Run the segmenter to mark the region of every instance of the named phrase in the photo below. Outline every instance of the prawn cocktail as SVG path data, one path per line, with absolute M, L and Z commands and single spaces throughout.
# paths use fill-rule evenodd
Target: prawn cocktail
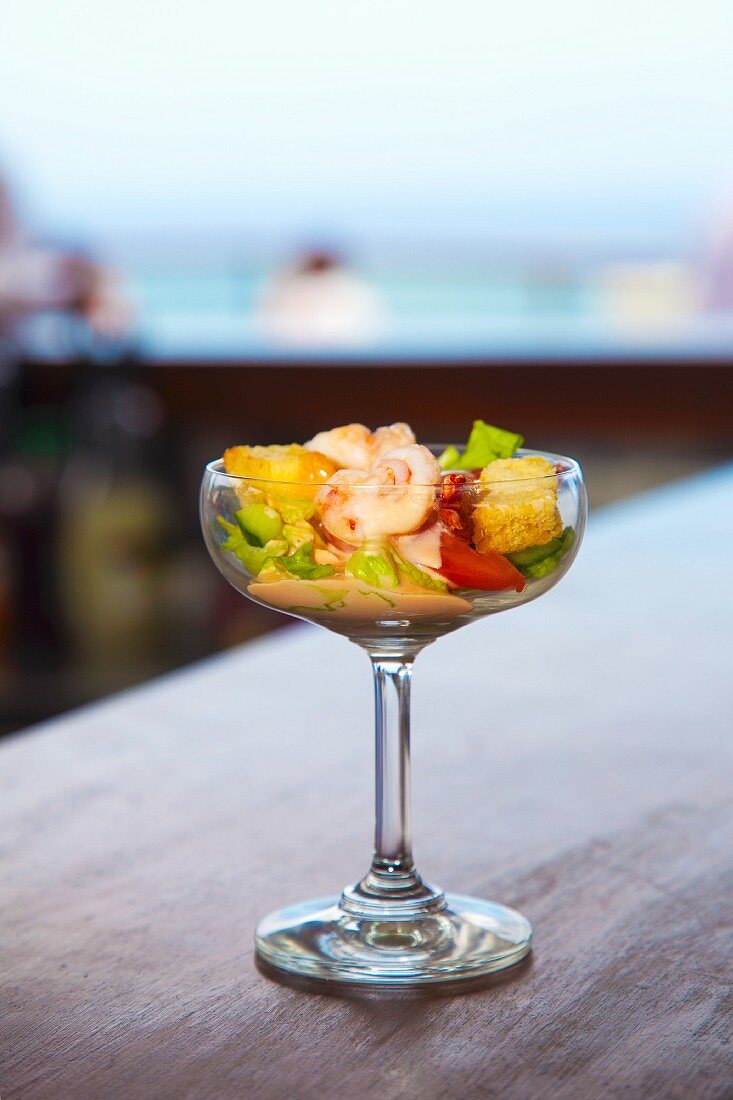
M 235 586 L 261 603 L 319 623 L 358 640 L 410 630 L 425 638 L 452 630 L 471 618 L 528 601 L 549 588 L 570 565 L 579 541 L 577 501 L 572 499 L 576 464 L 557 455 L 522 450 L 522 436 L 476 420 L 464 448 L 420 445 L 408 423 L 397 423 L 372 430 L 358 423 L 320 432 L 303 444 L 231 447 L 209 468 L 212 476 L 221 475 L 218 503 L 205 536 L 220 568 Z
M 424 646 L 480 617 L 517 606 L 545 593 L 566 573 L 582 541 L 587 499 L 580 468 L 572 458 L 524 449 L 522 436 L 476 419 L 464 446 L 420 444 L 408 423 L 396 423 L 373 430 L 356 423 L 320 432 L 304 443 L 232 446 L 205 468 L 201 496 L 202 529 L 213 560 L 233 586 L 253 600 L 319 624 L 356 642 L 370 656 L 375 688 L 375 821 L 373 854 L 367 873 L 337 894 L 288 905 L 263 918 L 255 930 L 255 951 L 268 968 L 304 977 L 373 985 L 419 985 L 472 978 L 512 967 L 530 952 L 533 932 L 523 915 L 497 902 L 446 893 L 420 876 L 413 861 L 410 822 L 410 687 L 413 662 Z M 322 675 L 317 690 L 326 707 Z

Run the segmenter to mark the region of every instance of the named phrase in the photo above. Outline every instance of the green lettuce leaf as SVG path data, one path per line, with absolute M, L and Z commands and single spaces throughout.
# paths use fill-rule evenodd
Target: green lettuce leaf
M 346 565 L 346 573 L 377 588 L 394 589 L 399 586 L 401 576 L 416 585 L 429 590 L 443 592 L 447 591 L 447 585 L 402 557 L 393 547 L 382 541 L 367 542 L 361 549 L 354 552 Z
M 233 524 L 228 522 L 221 516 L 217 516 L 217 520 L 227 533 L 228 537 L 222 544 L 222 549 L 237 556 L 249 573 L 255 577 L 261 573 L 267 563 L 284 555 L 288 549 L 288 543 L 283 539 L 271 539 L 263 546 L 256 546 L 251 543 L 238 523 Z
M 399 583 L 399 579 L 390 550 L 386 545 L 380 542 L 371 543 L 367 542 L 363 547 L 352 554 L 345 567 L 347 573 L 377 588 L 395 589 Z
M 459 468 L 460 464 L 461 453 L 457 447 L 453 445 L 449 445 L 441 454 L 437 460 L 442 470 Z
M 313 542 L 302 544 L 293 554 L 278 558 L 276 563 L 278 568 L 301 579 L 314 580 L 334 575 L 336 569 L 331 565 L 321 565 L 316 562 L 314 556 L 314 547 Z
M 393 558 L 398 568 L 399 572 L 403 574 L 413 583 L 424 588 L 435 591 L 446 592 L 449 588 L 444 581 L 425 572 L 417 566 L 403 558 L 395 551 L 393 551 Z
M 438 461 L 442 469 L 473 469 L 482 468 L 497 459 L 511 458 L 524 441 L 521 435 L 492 426 L 481 420 L 475 420 L 465 450 L 461 453 L 457 453 L 457 448 L 450 446 L 439 456 Z
M 315 547 L 321 541 L 312 525 L 306 520 L 300 520 L 294 523 L 285 523 L 282 530 L 283 537 L 286 539 L 291 549 L 296 550 L 307 543 L 311 543 Z

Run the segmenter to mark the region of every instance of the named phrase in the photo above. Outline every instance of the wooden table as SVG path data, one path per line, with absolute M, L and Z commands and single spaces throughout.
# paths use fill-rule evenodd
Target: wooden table
M 566 581 L 547 597 L 515 613 L 483 621 L 433 646 L 418 661 L 414 695 L 415 823 L 418 863 L 428 877 L 455 891 L 495 897 L 526 912 L 537 930 L 533 961 L 506 978 L 453 996 L 413 993 L 332 995 L 277 985 L 255 969 L 250 942 L 257 917 L 285 902 L 334 891 L 365 869 L 371 844 L 371 689 L 367 659 L 342 639 L 303 626 L 44 726 L 1 746 L 3 872 L 0 888 L 3 955 L 0 1084 L 3 1099 L 192 1098 L 462 1098 L 730 1097 L 733 1091 L 731 963 L 733 900 L 733 678 L 731 671 L 733 468 L 634 501 L 596 516 L 581 557 Z

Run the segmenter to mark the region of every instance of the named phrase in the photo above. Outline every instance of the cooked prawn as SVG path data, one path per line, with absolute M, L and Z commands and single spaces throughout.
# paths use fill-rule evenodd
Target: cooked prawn
M 398 422 L 391 425 L 377 428 L 373 435 L 373 443 L 374 459 L 396 448 L 416 444 L 416 438 L 414 432 L 408 424 L 403 422 Z
M 322 524 L 333 537 L 349 545 L 358 546 L 368 539 L 408 534 L 421 527 L 436 505 L 436 486 L 440 483 L 441 472 L 437 461 L 426 447 L 414 443 L 385 452 L 369 469 L 345 469 L 336 472 L 316 493 L 316 501 Z
M 373 433 L 363 424 L 353 423 L 319 433 L 304 445 L 307 450 L 321 452 L 341 467 L 365 470 L 382 454 L 397 447 L 415 443 L 415 436 L 411 428 L 405 422 L 379 428 Z
M 352 469 L 366 469 L 372 462 L 372 432 L 363 424 L 353 423 L 319 433 L 303 445 L 308 450 L 317 451 L 325 455 L 340 466 Z

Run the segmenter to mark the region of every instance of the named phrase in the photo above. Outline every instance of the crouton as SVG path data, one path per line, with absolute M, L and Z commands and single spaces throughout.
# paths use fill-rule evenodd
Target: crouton
M 557 505 L 557 483 L 554 464 L 538 455 L 517 458 L 499 459 L 491 462 L 481 471 L 480 482 L 484 489 L 473 514 L 473 532 L 476 548 L 480 551 L 491 549 L 504 553 L 510 553 L 530 547 L 544 544 L 562 533 L 563 525 Z

